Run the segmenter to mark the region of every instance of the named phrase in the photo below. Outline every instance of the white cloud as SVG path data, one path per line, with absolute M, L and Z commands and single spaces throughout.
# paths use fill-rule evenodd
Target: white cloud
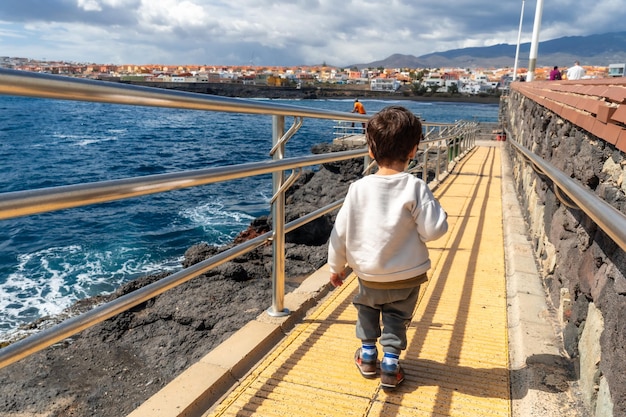
M 396 53 L 420 56 L 428 53 L 472 46 L 486 46 L 502 43 L 516 44 L 522 2 L 494 2 L 486 0 L 455 0 L 453 7 L 434 2 L 410 2 L 398 0 L 347 0 L 340 2 L 333 0 L 132 0 L 80 0 L 60 2 L 43 2 L 36 0 L 3 0 L 0 4 L 0 49 L 3 55 L 40 58 L 43 50 L 52 59 L 89 62 L 116 63 L 200 63 L 227 64 L 293 65 L 325 62 L 340 66 L 379 60 Z M 545 3 L 540 38 L 546 40 L 558 37 L 622 31 L 626 12 L 620 0 L 600 0 L 588 3 L 571 0 L 556 0 Z M 526 2 L 522 40 L 527 43 L 531 39 L 535 2 Z
M 102 9 L 98 1 L 96 0 L 78 0 L 78 7 L 79 7 L 86 11 L 101 11 Z
M 158 32 L 170 32 L 176 30 L 177 28 L 200 27 L 207 23 L 208 18 L 207 14 L 202 6 L 191 1 L 159 0 L 161 1 L 142 2 L 141 7 L 137 10 L 139 24 L 147 29 L 153 28 Z

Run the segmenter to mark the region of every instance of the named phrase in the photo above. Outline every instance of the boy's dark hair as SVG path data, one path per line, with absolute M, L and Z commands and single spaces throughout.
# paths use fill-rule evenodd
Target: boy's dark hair
M 388 106 L 376 114 L 368 120 L 366 130 L 366 141 L 376 160 L 379 164 L 387 165 L 395 161 L 406 162 L 409 154 L 422 138 L 422 125 L 418 117 L 414 115 L 411 111 L 401 106 Z

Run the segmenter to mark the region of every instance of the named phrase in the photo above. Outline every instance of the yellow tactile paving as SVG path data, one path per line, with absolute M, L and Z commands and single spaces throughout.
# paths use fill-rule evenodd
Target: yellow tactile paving
M 504 256 L 502 229 L 500 161 L 499 148 L 479 147 L 461 162 L 435 193 L 448 213 L 450 230 L 446 236 L 429 244 L 433 266 L 428 284 L 424 288 L 408 333 L 409 345 L 401 357 L 407 380 L 394 392 L 388 394 L 379 388 L 379 379 L 362 379 L 353 362 L 353 354 L 359 343 L 355 336 L 356 309 L 350 304 L 356 289 L 356 280 L 352 275 L 342 287 L 334 291 L 317 310 L 300 325 L 230 394 L 208 416 L 510 416 L 510 408 Z

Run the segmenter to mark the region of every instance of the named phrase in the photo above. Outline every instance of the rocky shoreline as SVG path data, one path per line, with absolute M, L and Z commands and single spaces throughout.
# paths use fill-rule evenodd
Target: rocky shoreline
M 4 417 L 32 416 L 60 417 L 79 416 L 116 417 L 128 414 L 189 366 L 194 363 L 271 305 L 271 274 L 272 246 L 268 245 L 259 248 L 102 323 L 86 330 L 77 335 L 0 370 L 0 414 Z M 321 165 L 318 171 L 305 171 L 287 194 L 286 221 L 290 221 L 343 197 L 351 182 L 359 177 L 363 169 L 362 159 Z M 327 241 L 334 219 L 334 213 L 324 216 L 288 234 L 286 238 L 286 292 L 293 290 L 301 280 L 326 263 Z M 201 243 L 195 244 L 186 251 L 182 267 L 188 267 L 234 245 L 271 229 L 271 217 L 256 218 L 230 246 L 216 247 Z M 95 305 L 119 297 L 168 275 L 158 274 L 141 278 L 125 285 L 109 296 L 97 297 L 77 303 L 67 314 L 76 314 L 89 309 Z M 313 153 L 346 150 L 344 146 L 320 145 L 312 149 Z M 42 320 L 33 327 L 50 325 L 55 319 Z
M 258 85 L 249 85 L 234 83 L 179 83 L 134 81 L 127 84 L 149 87 L 161 88 L 227 97 L 238 98 L 302 99 L 339 99 L 343 98 L 348 99 L 359 98 L 387 100 L 405 100 L 429 102 L 458 102 L 492 104 L 497 104 L 500 100 L 500 96 L 487 94 L 476 95 L 441 93 L 426 95 L 415 95 L 409 88 L 405 86 L 394 92 L 382 91 L 371 91 L 367 85 L 357 86 L 353 85 L 319 86 L 305 86 L 301 88 L 291 87 L 274 87 Z

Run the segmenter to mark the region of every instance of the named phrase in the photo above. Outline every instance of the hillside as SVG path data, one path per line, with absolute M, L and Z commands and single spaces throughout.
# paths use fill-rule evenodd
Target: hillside
M 584 65 L 606 66 L 610 63 L 621 62 L 626 62 L 626 32 L 611 33 L 585 36 L 573 36 L 544 41 L 539 43 L 537 60 L 537 66 L 553 66 L 566 67 L 571 66 L 574 61 L 578 60 Z M 360 68 L 427 68 L 450 67 L 514 67 L 516 45 L 508 44 L 498 44 L 492 46 L 457 49 L 423 55 L 418 57 L 411 55 L 394 54 L 382 60 L 366 63 L 356 64 L 349 66 Z M 518 67 L 527 67 L 530 53 L 530 43 L 522 43 L 519 48 Z

